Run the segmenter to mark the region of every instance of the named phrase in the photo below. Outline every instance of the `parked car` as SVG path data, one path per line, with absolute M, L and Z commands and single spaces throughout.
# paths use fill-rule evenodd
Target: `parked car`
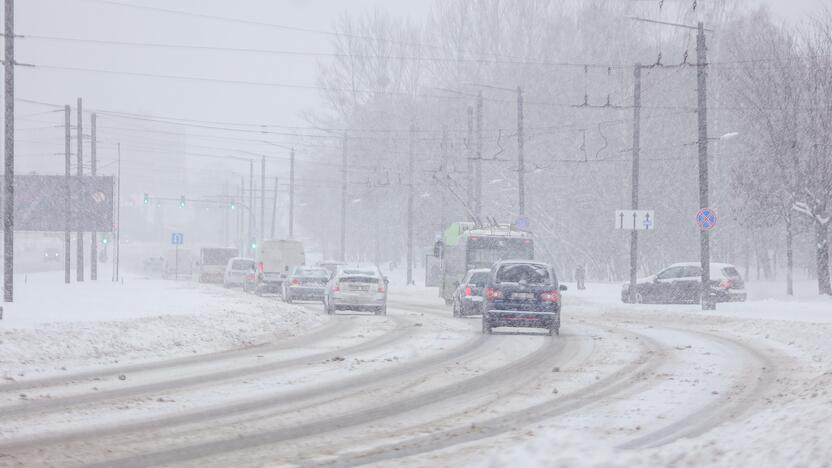
M 241 257 L 235 257 L 228 260 L 223 277 L 223 286 L 227 288 L 234 286 L 243 286 L 246 281 L 246 276 L 251 274 L 254 269 L 255 263 L 253 259 Z
M 56 248 L 47 248 L 43 250 L 43 261 L 46 263 L 57 262 L 61 262 L 62 256 L 60 250 Z
M 549 335 L 559 334 L 561 305 L 561 292 L 567 290 L 566 285 L 559 285 L 553 267 L 543 262 L 506 260 L 495 263 L 489 273 L 482 310 L 482 333 L 491 334 L 494 327 L 525 327 L 546 329 Z
M 163 275 L 165 264 L 165 259 L 162 257 L 148 257 L 143 260 L 143 271 L 144 275 L 154 277 L 158 276 L 159 278 Z
M 489 269 L 472 269 L 467 272 L 462 281 L 453 293 L 453 317 L 461 317 L 481 313 L 483 298 L 483 293 L 490 271 Z
M 285 302 L 291 303 L 295 300 L 311 300 L 322 301 L 327 283 L 331 275 L 327 269 L 320 267 L 310 267 L 300 266 L 295 268 L 289 276 L 283 283 L 283 288 L 282 297 Z
M 655 274 L 637 281 L 635 299 L 636 303 L 694 304 L 701 302 L 701 282 L 702 270 L 699 263 L 690 262 L 673 264 Z M 716 302 L 741 302 L 747 300 L 747 295 L 744 285 L 744 281 L 735 266 L 723 263 L 710 263 L 710 288 L 712 299 Z M 623 284 L 621 294 L 622 302 L 630 303 L 630 284 Z
M 340 310 L 372 311 L 377 315 L 387 315 L 387 280 L 376 266 L 370 265 L 359 265 L 355 266 L 340 265 L 327 284 L 324 299 L 324 307 L 327 314 L 333 314 Z

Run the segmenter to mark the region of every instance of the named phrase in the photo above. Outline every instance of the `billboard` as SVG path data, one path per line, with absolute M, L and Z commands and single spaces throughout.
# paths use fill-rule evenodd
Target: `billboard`
M 15 177 L 15 231 L 64 231 L 68 222 L 70 231 L 101 232 L 111 232 L 113 228 L 113 216 L 114 202 L 113 198 L 114 178 L 110 176 L 71 176 L 21 175 Z M 67 218 L 66 201 L 69 196 L 69 215 Z

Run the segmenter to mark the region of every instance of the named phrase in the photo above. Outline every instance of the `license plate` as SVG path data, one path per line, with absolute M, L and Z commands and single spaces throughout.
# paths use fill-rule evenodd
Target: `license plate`
M 360 291 L 364 292 L 365 291 L 369 291 L 369 287 L 367 286 L 351 285 L 349 288 L 350 290 L 355 291 Z
M 534 294 L 532 293 L 513 293 L 512 295 L 512 299 L 517 300 L 533 300 L 534 298 Z

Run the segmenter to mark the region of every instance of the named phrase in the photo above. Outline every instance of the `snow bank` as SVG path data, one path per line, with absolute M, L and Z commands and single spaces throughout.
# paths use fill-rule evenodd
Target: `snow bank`
M 302 307 L 284 304 L 273 298 L 263 298 L 212 285 L 204 285 L 186 281 L 179 282 L 128 277 L 123 283 L 114 283 L 108 280 L 64 285 L 61 274 L 46 273 L 29 275 L 27 282 L 18 284 L 16 302 L 6 306 L 4 317 L 0 324 L 0 373 L 9 378 L 28 372 L 41 372 L 79 366 L 175 357 L 188 354 L 209 352 L 250 345 L 270 339 L 297 335 L 328 320 L 323 314 L 310 312 Z

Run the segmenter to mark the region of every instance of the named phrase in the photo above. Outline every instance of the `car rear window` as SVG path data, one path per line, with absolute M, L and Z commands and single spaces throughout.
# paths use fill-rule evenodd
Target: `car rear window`
M 328 277 L 329 275 L 327 270 L 323 268 L 300 268 L 295 271 L 294 275 L 304 277 Z
M 367 283 L 374 284 L 378 283 L 378 278 L 366 276 L 345 276 L 341 277 L 339 281 L 343 283 Z
M 538 285 L 548 285 L 552 284 L 552 279 L 548 269 L 545 265 L 535 264 L 506 264 L 499 267 L 495 278 L 497 283 L 518 283 Z
M 374 277 L 377 276 L 377 271 L 370 269 L 344 269 L 340 271 L 344 275 L 357 275 L 370 276 Z
M 741 278 L 741 276 L 737 270 L 733 267 L 726 267 L 721 270 L 726 278 L 737 279 Z
M 472 274 L 469 283 L 476 284 L 482 284 L 486 282 L 488 277 L 489 272 L 478 272 Z

